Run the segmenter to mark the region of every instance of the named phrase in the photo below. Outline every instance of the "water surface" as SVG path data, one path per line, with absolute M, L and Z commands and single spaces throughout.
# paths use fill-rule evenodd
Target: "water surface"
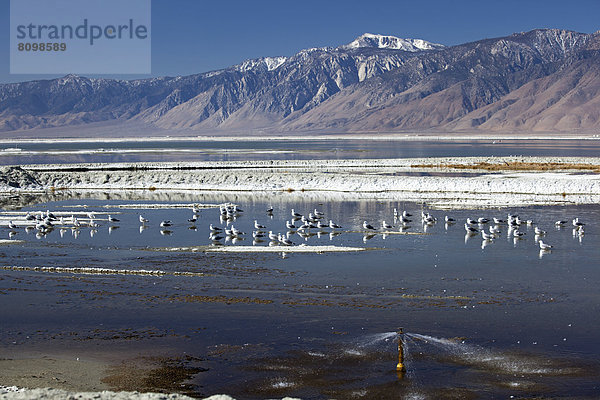
M 162 276 L 60 273 L 0 270 L 1 338 L 2 352 L 41 349 L 81 350 L 131 347 L 145 353 L 192 354 L 206 370 L 193 378 L 197 396 L 226 392 L 244 399 L 295 396 L 306 398 L 392 398 L 415 396 L 426 398 L 537 396 L 594 398 L 598 392 L 599 325 L 592 316 L 599 311 L 600 256 L 597 226 L 599 206 L 533 207 L 514 209 L 458 210 L 447 213 L 460 222 L 447 226 L 443 221 L 446 212 L 425 209 L 419 204 L 409 202 L 286 200 L 278 198 L 274 205 L 260 199 L 238 204 L 244 211 L 234 221 L 222 221 L 217 208 L 202 210 L 195 225 L 187 221 L 192 215 L 191 208 L 144 209 L 144 205 L 162 202 L 81 198 L 29 205 L 19 211 L 97 212 L 98 228 L 60 231 L 58 227 L 44 236 L 18 229 L 13 237 L 24 243 L 1 246 L 4 266 L 159 270 L 167 273 Z M 280 252 L 272 254 L 223 254 L 167 250 L 174 247 L 211 245 L 208 226 L 233 226 L 247 233 L 242 241 L 220 240 L 222 246 L 252 245 L 254 219 L 274 232 L 286 233 L 284 221 L 291 219 L 291 207 L 305 215 L 317 208 L 342 227 L 333 236 L 329 228 L 306 239 L 293 232 L 290 237 L 294 244 L 360 246 L 370 250 L 357 253 L 303 254 Z M 522 225 L 523 239 L 516 239 L 503 224 L 498 239 L 485 243 L 480 236 L 466 236 L 463 224 L 467 217 L 506 218 L 507 213 L 518 214 L 548 231 L 544 240 L 554 246 L 551 252 L 540 252 L 531 226 Z M 411 227 L 395 227 L 385 236 L 379 227 L 383 219 L 394 224 L 393 208 L 413 213 Z M 407 373 L 399 378 L 395 372 L 399 326 L 404 328 Z M 576 216 L 587 223 L 584 235 L 574 234 L 571 226 L 555 228 L 555 220 L 570 220 Z M 430 211 L 439 221 L 430 225 L 421 224 L 420 211 Z M 362 224 L 365 220 L 379 228 L 372 234 L 365 234 Z M 192 203 L 190 196 L 161 203 Z M 140 229 L 139 214 L 149 219 L 146 229 Z M 122 220 L 109 225 L 104 212 Z M 201 273 L 205 276 L 180 276 L 173 272 Z M 159 222 L 168 219 L 174 224 L 162 230 Z M 118 208 L 122 204 L 139 205 L 140 209 Z M 8 238 L 10 229 L 2 227 L 0 234 Z M 264 211 L 271 205 L 275 208 L 271 217 Z M 214 194 L 214 200 L 223 201 L 223 194 Z M 269 239 L 253 246 L 269 246 Z
M 587 156 L 594 157 L 600 155 L 600 140 L 459 140 L 455 141 L 373 140 L 293 140 L 247 141 L 159 141 L 137 142 L 103 142 L 13 143 L 0 145 L 0 165 L 52 163 L 117 162 L 161 162 L 210 161 L 275 160 L 288 159 L 292 160 L 315 159 L 373 159 L 429 157 L 492 156 Z

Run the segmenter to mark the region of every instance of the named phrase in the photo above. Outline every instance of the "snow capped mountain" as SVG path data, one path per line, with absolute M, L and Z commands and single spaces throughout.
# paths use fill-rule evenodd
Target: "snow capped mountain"
M 271 71 L 276 69 L 282 65 L 287 59 L 287 57 L 265 57 L 259 59 L 247 60 L 233 67 L 235 69 L 241 72 L 252 70 L 256 68 L 266 68 L 267 71 Z
M 393 36 L 365 33 L 357 38 L 349 44 L 339 47 L 343 49 L 370 48 L 400 50 L 412 52 L 427 50 L 443 49 L 446 46 L 439 44 L 433 43 L 420 39 L 404 39 Z
M 0 85 L 0 132 L 71 125 L 84 126 L 91 123 L 115 120 L 120 122 L 129 121 L 163 129 L 188 129 L 211 132 L 217 129 L 231 132 L 248 130 L 289 132 L 308 131 L 383 131 L 428 129 L 465 130 L 487 129 L 562 131 L 600 129 L 600 34 L 588 34 L 552 29 L 541 29 L 449 47 L 417 39 L 402 39 L 391 36 L 364 34 L 345 46 L 306 49 L 288 57 L 266 57 L 249 60 L 225 69 L 188 76 L 151 78 L 131 81 L 100 78 L 94 79 L 72 75 L 61 78 Z

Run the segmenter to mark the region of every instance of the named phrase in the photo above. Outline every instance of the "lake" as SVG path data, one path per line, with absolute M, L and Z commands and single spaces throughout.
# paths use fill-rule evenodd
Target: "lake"
M 130 198 L 91 195 L 13 199 L 12 207 L 5 206 L 0 236 L 23 242 L 1 245 L 4 269 L 0 271 L 1 345 L 3 354 L 27 354 L 34 351 L 84 357 L 107 353 L 114 362 L 134 357 L 164 357 L 182 360 L 192 380 L 178 390 L 197 396 L 226 393 L 238 398 L 255 399 L 294 396 L 308 399 L 335 398 L 449 398 L 565 397 L 596 398 L 599 392 L 600 325 L 596 318 L 600 307 L 600 260 L 598 228 L 599 205 L 435 211 L 420 204 L 402 201 L 308 199 L 292 195 L 238 197 L 221 193 L 173 193 L 164 199 L 148 193 Z M 305 216 L 316 208 L 342 228 L 312 229 L 303 236 L 291 231 L 292 249 L 300 245 L 363 247 L 366 251 L 302 254 L 281 245 L 275 253 L 216 253 L 202 251 L 209 248 L 245 246 L 270 248 L 269 239 L 253 244 L 254 221 L 266 226 L 264 230 L 285 234 L 292 208 Z M 6 221 L 25 212 L 49 211 L 84 221 L 93 213 L 98 227 L 56 228 L 43 235 L 20 226 L 11 234 Z M 466 235 L 465 218 L 506 218 L 509 213 L 534 222 L 519 228 L 525 235 L 517 239 L 506 224 L 500 224 L 497 238 L 485 242 L 479 234 Z M 223 220 L 218 208 L 202 208 L 195 223 L 190 222 L 193 203 L 222 203 L 232 201 L 243 210 L 234 220 Z M 211 241 L 209 224 L 225 229 L 233 226 L 246 233 L 238 240 Z M 404 345 L 406 374 L 397 375 L 398 337 Z M 413 221 L 404 226 L 394 221 L 393 209 L 409 211 Z M 533 227 L 538 226 L 547 232 L 541 239 L 553 246 L 552 251 L 541 251 Z M 577 216 L 586 224 L 583 236 L 572 229 L 571 220 Z M 385 147 L 385 143 L 364 145 L 368 158 Z M 451 155 L 457 148 L 435 151 L 431 142 L 426 155 Z M 421 212 L 428 212 L 438 220 L 428 225 L 421 222 Z M 106 268 L 105 273 L 83 273 L 73 268 Z M 370 234 L 361 226 L 365 220 L 378 229 Z M 381 227 L 382 220 L 395 226 L 386 233 Z M 446 214 L 458 221 L 454 224 L 444 224 Z M 159 227 L 162 220 L 172 220 L 172 226 Z M 489 232 L 489 223 L 473 227 Z M 557 220 L 569 221 L 562 227 L 555 226 Z M 109 224 L 107 214 L 120 220 Z M 140 224 L 140 214 L 150 221 Z
M 230 161 L 280 159 L 300 160 L 305 159 L 360 159 L 473 156 L 509 156 L 513 155 L 534 156 L 598 156 L 600 152 L 600 140 L 458 140 L 454 141 L 434 140 L 333 140 L 321 139 L 317 140 L 222 141 L 191 141 L 101 142 L 44 142 L 0 143 L 0 165 L 54 163 L 119 162 L 175 162 L 198 161 Z

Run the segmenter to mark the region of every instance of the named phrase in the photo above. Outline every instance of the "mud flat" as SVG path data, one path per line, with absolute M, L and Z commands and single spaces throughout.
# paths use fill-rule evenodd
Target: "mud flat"
M 174 376 L 181 379 L 195 370 L 177 367 L 152 360 L 142 367 L 131 363 L 114 365 L 104 360 L 77 359 L 67 359 L 63 357 L 46 356 L 40 357 L 34 356 L 29 358 L 9 359 L 0 359 L 0 396 L 1 400 L 18 400 L 41 399 L 53 400 L 72 399 L 125 400 L 190 400 L 194 398 L 180 393 L 171 393 L 176 389 L 168 386 L 178 382 L 166 382 Z M 140 382 L 150 385 L 149 390 L 108 390 L 112 387 L 136 385 L 144 389 Z M 205 398 L 205 400 L 235 400 L 226 394 L 216 394 Z M 165 381 L 161 381 L 161 374 L 165 376 Z M 159 390 L 152 392 L 152 387 Z
M 32 165 L 4 167 L 0 171 L 0 194 L 73 191 L 112 192 L 137 190 L 156 191 L 204 191 L 261 193 L 317 194 L 339 199 L 356 198 L 391 199 L 424 201 L 438 207 L 494 206 L 548 204 L 587 204 L 600 202 L 600 158 L 566 157 L 447 157 L 373 160 L 279 160 L 179 163 L 124 163 Z M 456 176 L 456 171 L 477 171 L 476 175 Z

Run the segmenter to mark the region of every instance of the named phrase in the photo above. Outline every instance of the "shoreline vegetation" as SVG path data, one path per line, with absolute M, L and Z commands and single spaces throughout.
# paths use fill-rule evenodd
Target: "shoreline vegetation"
M 425 169 L 435 168 L 440 169 L 472 170 L 495 171 L 579 171 L 583 171 L 596 173 L 600 173 L 600 165 L 589 163 L 546 162 L 526 162 L 520 161 L 484 162 L 482 161 L 471 164 L 417 164 L 410 166 L 414 168 Z

